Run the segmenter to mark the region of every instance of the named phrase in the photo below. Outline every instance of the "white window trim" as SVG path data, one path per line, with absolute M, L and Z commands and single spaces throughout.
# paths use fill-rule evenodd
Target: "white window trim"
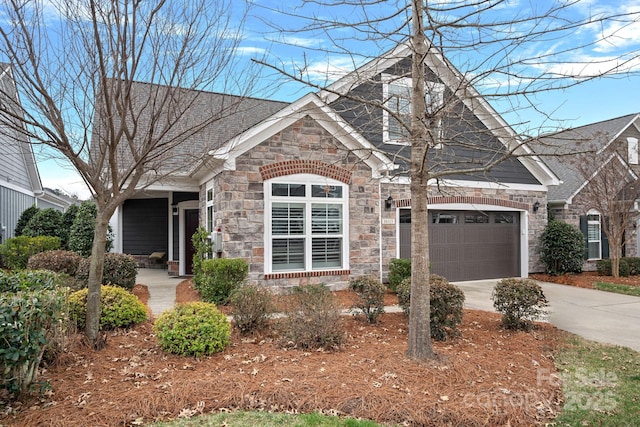
M 348 270 L 350 249 L 349 240 L 349 186 L 342 182 L 317 175 L 307 174 L 295 174 L 266 180 L 263 185 L 265 202 L 264 217 L 264 274 L 299 272 L 332 271 L 337 269 L 342 270 Z M 272 206 L 274 202 L 284 202 L 303 203 L 309 207 L 313 203 L 322 203 L 328 201 L 341 204 L 343 215 L 342 249 L 341 260 L 342 266 L 338 268 L 330 268 L 312 269 L 312 260 L 310 232 L 303 234 L 306 240 L 305 255 L 305 268 L 303 269 L 273 271 L 272 264 Z M 271 185 L 274 183 L 303 184 L 307 185 L 306 197 L 283 197 L 271 195 Z M 341 186 L 343 190 L 341 198 L 324 199 L 311 197 L 311 185 L 330 185 Z M 305 209 L 305 222 L 309 231 L 311 221 L 307 219 L 306 215 L 310 215 L 310 209 Z
M 390 74 L 382 74 L 382 86 L 383 98 L 386 107 L 389 96 L 389 84 L 404 86 L 410 89 L 412 86 L 412 78 L 395 76 Z M 383 143 L 398 145 L 410 145 L 410 141 L 399 139 L 390 139 L 389 124 L 391 116 L 387 110 L 383 108 Z M 428 93 L 438 92 L 440 99 L 440 105 L 442 105 L 445 86 L 444 84 L 435 82 L 425 82 L 425 88 Z M 439 122 L 438 129 L 438 133 L 442 132 L 442 128 Z M 439 145 L 435 148 L 440 148 L 440 143 Z
M 598 242 L 599 246 L 598 252 L 598 256 L 596 258 L 592 257 L 588 257 L 588 260 L 598 260 L 602 259 L 602 215 L 598 211 L 594 210 L 587 211 L 587 254 L 589 254 L 589 247 L 590 243 Z M 598 225 L 598 240 L 589 240 L 589 225 L 596 224 Z M 598 215 L 599 219 L 598 221 L 589 220 L 589 215 Z
M 211 220 L 211 230 L 207 229 L 208 232 L 212 234 L 214 232 L 216 224 L 214 223 L 215 213 L 213 208 L 214 204 L 215 193 L 213 186 L 213 182 L 209 182 L 205 188 L 205 224 L 208 229 L 209 224 L 209 220 Z M 208 192 L 211 191 L 212 195 L 211 200 L 208 199 Z M 212 219 L 209 218 L 209 208 L 211 208 L 211 213 Z

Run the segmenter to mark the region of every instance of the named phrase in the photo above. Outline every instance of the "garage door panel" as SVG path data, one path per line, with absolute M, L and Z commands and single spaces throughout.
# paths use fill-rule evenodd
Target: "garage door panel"
M 431 223 L 429 230 L 430 260 L 432 273 L 446 277 L 450 281 L 474 280 L 518 276 L 520 275 L 520 237 L 519 212 L 509 212 L 516 220 L 512 223 L 459 223 L 451 224 Z M 495 218 L 506 213 L 494 213 L 488 212 L 489 218 Z M 406 226 L 411 224 L 402 224 L 405 228 L 404 232 L 406 236 Z

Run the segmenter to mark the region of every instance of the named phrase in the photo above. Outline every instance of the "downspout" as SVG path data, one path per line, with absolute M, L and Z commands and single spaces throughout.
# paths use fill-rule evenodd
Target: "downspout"
M 381 282 L 383 279 L 383 265 L 382 260 L 383 254 L 382 231 L 382 220 L 383 204 L 381 186 L 381 181 L 379 178 L 378 182 L 379 192 L 379 237 L 379 277 Z

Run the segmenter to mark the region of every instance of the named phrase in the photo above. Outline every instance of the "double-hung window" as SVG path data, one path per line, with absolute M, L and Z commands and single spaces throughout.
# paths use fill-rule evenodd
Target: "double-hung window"
M 383 139 L 384 143 L 409 145 L 409 135 L 408 128 L 411 122 L 412 107 L 411 102 L 412 79 L 407 77 L 401 77 L 383 74 L 383 97 L 386 109 L 383 110 Z M 425 100 L 427 111 L 431 113 L 441 106 L 443 102 L 444 85 L 440 83 L 430 82 L 426 82 L 425 89 Z M 440 125 L 437 130 L 440 131 Z
M 265 273 L 329 270 L 346 269 L 348 264 L 347 219 L 348 187 L 340 182 L 313 175 L 294 175 L 276 179 L 265 182 L 266 211 L 265 238 Z
M 213 201 L 213 185 L 207 186 L 206 191 L 206 228 L 208 233 L 211 233 L 215 230 L 213 229 L 214 223 L 213 218 L 214 214 Z
M 587 215 L 587 237 L 588 255 L 588 259 L 602 259 L 601 223 L 601 217 L 599 213 L 591 211 Z

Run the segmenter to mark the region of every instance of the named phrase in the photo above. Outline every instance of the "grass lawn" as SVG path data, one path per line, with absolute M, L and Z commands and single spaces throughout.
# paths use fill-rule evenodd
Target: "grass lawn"
M 183 419 L 165 423 L 152 424 L 156 427 L 172 427 L 209 426 L 242 427 L 249 426 L 274 427 L 278 426 L 287 427 L 303 427 L 307 426 L 322 427 L 376 427 L 382 425 L 366 420 L 360 420 L 324 415 L 316 413 L 295 415 L 278 413 L 254 412 L 237 411 L 237 412 L 215 414 L 188 419 Z
M 565 401 L 563 409 L 556 420 L 555 426 L 637 426 L 640 422 L 640 353 L 627 348 L 600 344 L 572 336 L 556 356 L 556 362 L 563 385 L 563 392 Z
M 601 282 L 596 282 L 593 287 L 598 290 L 617 293 L 622 294 L 640 297 L 640 286 L 636 286 L 620 284 L 616 284 Z

